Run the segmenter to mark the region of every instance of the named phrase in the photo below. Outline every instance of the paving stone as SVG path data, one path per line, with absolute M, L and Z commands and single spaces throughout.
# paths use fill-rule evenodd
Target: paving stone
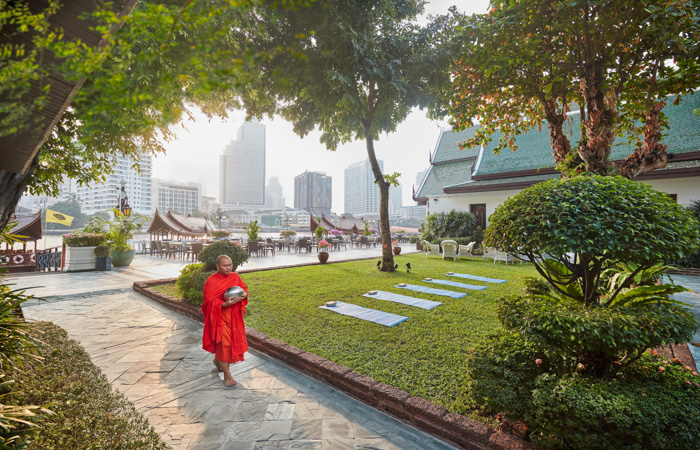
M 289 450 L 315 450 L 322 449 L 322 440 L 292 440 L 289 446 Z
M 292 421 L 292 428 L 290 434 L 290 438 L 294 440 L 309 440 L 320 441 L 323 436 L 322 429 L 323 431 L 323 420 L 318 419 L 306 420 L 295 420 Z
M 292 420 L 267 420 L 263 421 L 259 431 L 258 440 L 289 440 L 292 424 Z
M 225 442 L 238 441 L 258 441 L 259 432 L 263 423 L 262 421 L 250 421 L 244 422 L 234 421 L 226 432 Z
M 339 418 L 337 419 L 323 419 L 323 435 L 324 439 L 353 439 L 353 423 L 343 418 Z
M 258 403 L 243 402 L 239 407 L 236 413 L 232 419 L 234 421 L 260 421 L 264 419 L 266 414 L 267 408 L 267 403 L 262 404 Z

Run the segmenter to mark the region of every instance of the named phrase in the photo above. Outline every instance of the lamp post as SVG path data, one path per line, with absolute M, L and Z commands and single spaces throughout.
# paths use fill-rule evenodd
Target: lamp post
M 225 214 L 225 212 L 220 208 L 218 208 L 216 212 L 216 217 L 217 215 L 218 221 L 219 231 L 221 231 L 221 221 Z
M 128 198 L 125 189 L 127 182 L 123 179 L 119 181 L 121 188 L 119 192 L 118 210 L 126 217 L 129 217 L 131 213 L 131 208 L 128 203 Z

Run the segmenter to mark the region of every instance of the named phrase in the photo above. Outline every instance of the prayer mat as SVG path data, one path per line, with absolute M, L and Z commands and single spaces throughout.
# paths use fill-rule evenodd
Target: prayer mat
M 405 286 L 400 286 L 398 285 L 394 287 L 404 289 L 413 290 L 414 291 L 444 296 L 455 298 L 461 298 L 467 295 L 464 293 L 452 291 L 440 289 L 417 285 L 408 284 Z
M 452 274 L 446 274 L 449 276 L 464 278 L 493 283 L 504 283 L 508 280 L 495 279 L 484 277 L 466 274 L 454 273 Z
M 487 286 L 474 285 L 446 280 L 434 280 L 436 279 L 428 280 L 423 279 L 423 282 L 433 283 L 458 287 L 466 289 L 479 290 L 483 290 L 487 289 Z
M 439 302 L 411 297 L 384 291 L 377 291 L 376 294 L 365 293 L 363 296 L 369 298 L 374 298 L 403 304 L 428 310 L 437 307 L 443 303 Z
M 408 317 L 398 315 L 384 312 L 338 301 L 335 306 L 331 307 L 323 305 L 318 307 L 320 308 L 368 321 L 390 327 L 398 324 L 408 319 Z

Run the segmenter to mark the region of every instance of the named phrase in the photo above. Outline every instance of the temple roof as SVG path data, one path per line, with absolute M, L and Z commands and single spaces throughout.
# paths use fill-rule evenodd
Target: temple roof
M 159 233 L 166 232 L 184 236 L 202 236 L 207 235 L 216 229 L 212 222 L 207 218 L 188 217 L 173 213 L 169 211 L 165 214 L 160 213 L 156 208 L 155 216 L 148 229 L 148 233 Z
M 9 223 L 16 222 L 16 225 L 8 233 L 27 237 L 18 239 L 23 242 L 38 240 L 42 238 L 42 222 L 41 218 L 42 212 L 41 210 L 37 213 L 30 216 L 20 216 L 10 219 Z

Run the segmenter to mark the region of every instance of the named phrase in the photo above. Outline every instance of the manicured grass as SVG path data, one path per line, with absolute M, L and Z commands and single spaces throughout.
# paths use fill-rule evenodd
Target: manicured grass
M 489 333 L 500 326 L 495 314 L 496 305 L 502 296 L 520 291 L 524 277 L 537 275 L 532 265 L 506 265 L 488 260 L 441 261 L 434 257 L 427 258 L 422 254 L 395 256 L 400 272 L 384 273 L 376 269 L 377 259 L 241 274 L 250 291 L 247 325 L 268 335 L 351 368 L 378 381 L 389 384 L 442 405 L 453 412 L 468 413 L 469 408 L 464 396 L 467 377 L 464 370 L 465 360 L 470 349 L 484 340 Z M 393 327 L 387 327 L 334 313 L 317 307 L 330 300 L 336 300 L 409 317 L 407 321 Z M 436 308 L 428 310 L 361 296 L 369 290 L 381 290 L 443 302 Z M 461 300 L 394 288 L 402 282 L 468 293 Z M 447 279 L 474 285 L 485 285 L 489 288 L 482 291 L 470 290 L 422 282 L 425 277 Z M 501 285 L 446 276 L 448 271 L 509 280 Z M 175 296 L 174 286 L 162 286 L 161 290 Z M 413 270 L 408 274 L 405 267 L 406 262 L 411 262 Z

